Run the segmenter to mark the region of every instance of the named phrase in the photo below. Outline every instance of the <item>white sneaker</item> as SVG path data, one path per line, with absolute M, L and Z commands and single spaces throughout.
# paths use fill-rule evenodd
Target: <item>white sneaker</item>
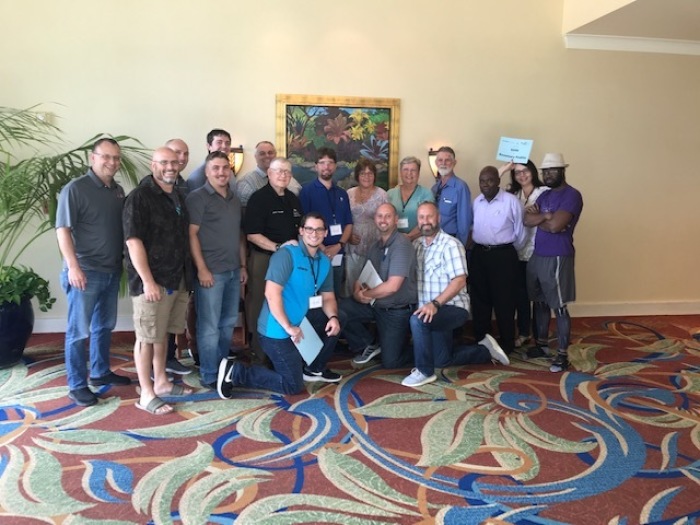
M 494 338 L 490 335 L 486 334 L 482 340 L 477 343 L 487 348 L 491 357 L 493 361 L 505 365 L 509 365 L 510 362 L 508 357 L 500 346 Z
M 436 381 L 437 378 L 435 374 L 428 376 L 424 374 L 419 370 L 417 368 L 413 368 L 410 375 L 409 375 L 400 383 L 404 386 L 413 387 L 417 387 Z
M 364 350 L 361 354 L 353 358 L 352 361 L 355 364 L 359 365 L 364 364 L 376 357 L 381 353 L 381 348 L 379 345 L 369 344 Z

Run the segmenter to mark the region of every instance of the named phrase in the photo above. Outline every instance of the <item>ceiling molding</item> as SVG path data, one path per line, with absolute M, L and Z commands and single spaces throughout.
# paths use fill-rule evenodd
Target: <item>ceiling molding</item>
M 573 49 L 599 50 L 656 53 L 700 56 L 700 42 L 691 40 L 682 40 L 636 37 L 577 34 L 566 34 L 564 37 L 566 48 Z

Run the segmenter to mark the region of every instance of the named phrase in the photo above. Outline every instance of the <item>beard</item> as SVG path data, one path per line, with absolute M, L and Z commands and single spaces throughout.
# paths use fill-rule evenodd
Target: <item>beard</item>
M 443 177 L 451 173 L 452 169 L 450 168 L 438 168 L 438 172 L 439 176 Z
M 420 226 L 420 232 L 422 236 L 431 236 L 438 232 L 438 228 L 437 224 L 433 225 L 434 224 L 425 224 Z

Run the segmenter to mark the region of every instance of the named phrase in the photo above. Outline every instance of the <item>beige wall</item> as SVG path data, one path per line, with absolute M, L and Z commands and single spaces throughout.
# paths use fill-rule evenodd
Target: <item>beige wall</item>
M 458 172 L 476 192 L 476 174 L 483 165 L 493 163 L 500 135 L 534 138 L 534 160 L 538 161 L 546 151 L 562 151 L 570 164 L 567 180 L 583 192 L 586 207 L 576 235 L 579 300 L 574 313 L 597 314 L 699 311 L 700 283 L 695 270 L 700 259 L 697 198 L 700 188 L 696 157 L 700 143 L 700 57 L 566 50 L 561 35 L 563 0 L 425 1 L 414 7 L 401 0 L 359 0 L 347 2 L 259 0 L 254 2 L 166 1 L 101 1 L 0 0 L 3 30 L 0 34 L 0 104 L 19 108 L 46 101 L 73 144 L 100 132 L 132 134 L 152 148 L 177 135 L 190 143 L 193 168 L 204 159 L 204 134 L 214 126 L 226 127 L 250 154 L 257 140 L 275 138 L 275 93 L 387 97 L 401 98 L 400 156 L 415 154 L 425 159 L 428 148 L 450 143 L 458 151 Z M 56 275 L 60 263 L 52 236 L 31 253 L 28 261 L 48 277 Z M 65 305 L 56 286 L 60 301 L 43 323 L 64 318 Z M 421 182 L 429 184 L 430 174 L 424 169 Z M 246 169 L 255 163 L 249 154 Z M 126 302 L 121 310 L 128 319 Z

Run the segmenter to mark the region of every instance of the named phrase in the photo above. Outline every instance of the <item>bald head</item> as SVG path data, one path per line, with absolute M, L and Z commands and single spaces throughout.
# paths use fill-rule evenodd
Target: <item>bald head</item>
M 374 219 L 378 230 L 379 230 L 381 236 L 385 239 L 389 237 L 398 227 L 398 214 L 396 209 L 391 203 L 384 203 L 377 208 Z
M 176 138 L 170 140 L 166 142 L 165 146 L 176 153 L 178 160 L 178 173 L 181 173 L 186 167 L 188 163 L 189 159 L 189 149 L 187 144 L 181 139 Z
M 177 179 L 179 164 L 177 154 L 172 150 L 167 147 L 160 147 L 155 150 L 152 157 L 151 167 L 153 175 L 157 182 L 162 187 L 167 186 L 171 187 L 176 183 Z

